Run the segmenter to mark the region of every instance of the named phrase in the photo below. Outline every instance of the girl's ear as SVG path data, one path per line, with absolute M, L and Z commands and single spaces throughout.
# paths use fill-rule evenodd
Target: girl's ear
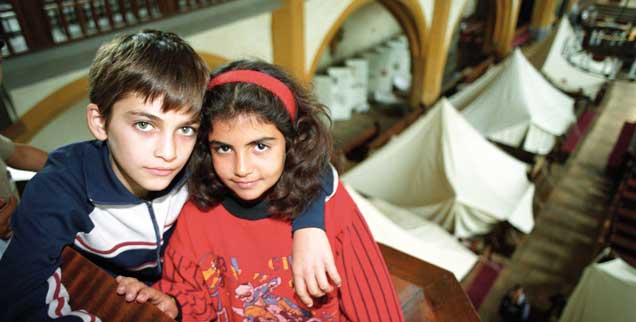
M 86 113 L 87 123 L 90 132 L 97 140 L 104 141 L 106 140 L 108 136 L 106 128 L 106 120 L 99 111 L 97 104 L 90 103 L 87 107 Z

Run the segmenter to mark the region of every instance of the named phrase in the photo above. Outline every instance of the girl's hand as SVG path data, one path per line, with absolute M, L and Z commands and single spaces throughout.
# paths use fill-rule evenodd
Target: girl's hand
M 177 317 L 178 313 L 177 305 L 175 299 L 171 296 L 165 294 L 160 291 L 148 286 L 136 279 L 131 277 L 117 276 L 116 280 L 119 284 L 117 288 L 117 294 L 124 295 L 127 302 L 135 301 L 139 303 L 149 302 L 159 308 L 163 312 L 173 319 Z
M 10 223 L 10 219 L 13 213 L 17 207 L 17 199 L 14 195 L 8 198 L 9 199 L 0 198 L 0 238 L 5 240 L 10 238 L 12 234 Z
M 311 296 L 320 297 L 334 290 L 329 282 L 327 274 L 336 287 L 341 285 L 341 279 L 336 268 L 331 248 L 325 232 L 318 228 L 303 228 L 294 232 L 293 241 L 293 264 L 292 262 L 294 284 L 296 293 L 304 304 L 310 307 L 314 304 Z

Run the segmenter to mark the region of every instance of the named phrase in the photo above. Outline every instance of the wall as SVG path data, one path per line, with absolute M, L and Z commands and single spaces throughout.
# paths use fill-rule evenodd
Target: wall
M 425 17 L 425 22 L 427 27 L 430 31 L 432 21 L 433 19 L 434 6 L 435 0 L 419 0 L 421 8 L 422 8 L 424 17 Z M 449 1 L 447 0 L 442 0 L 445 1 Z
M 29 109 L 52 93 L 69 83 L 79 78 L 83 77 L 88 74 L 88 69 L 87 68 L 76 71 L 73 71 L 63 75 L 47 79 L 46 80 L 10 90 L 10 93 L 13 99 L 17 114 L 19 117 L 25 114 Z
M 305 2 L 305 70 L 309 72 L 314 58 L 320 48 L 321 43 L 328 33 L 331 27 L 336 23 L 338 19 L 352 2 L 351 0 L 309 0 Z
M 30 144 L 49 152 L 59 147 L 70 143 L 93 139 L 86 124 L 86 108 L 88 104 L 88 99 L 84 99 L 74 105 L 37 133 L 32 139 Z
M 402 32 L 401 27 L 389 11 L 380 4 L 376 2 L 372 2 L 362 7 L 346 19 L 341 28 L 343 38 L 338 44 L 335 51 L 332 56 L 329 49 L 325 50 L 320 59 L 317 69 L 318 71 L 333 64 L 335 62 L 339 62 L 358 53 L 377 46 L 393 36 Z
M 256 58 L 271 62 L 273 57 L 272 49 L 271 22 L 271 13 L 266 13 L 229 24 L 185 38 L 197 51 L 201 51 L 216 55 L 230 59 L 251 58 Z

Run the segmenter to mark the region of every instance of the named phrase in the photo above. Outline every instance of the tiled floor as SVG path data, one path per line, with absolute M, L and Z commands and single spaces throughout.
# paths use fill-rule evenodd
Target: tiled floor
M 523 285 L 533 308 L 535 321 L 546 320 L 539 314 L 550 306 L 549 298 L 552 294 L 561 293 L 567 296 L 572 292 L 585 266 L 593 260 L 593 250 L 602 215 L 607 204 L 608 192 L 608 182 L 604 174 L 604 170 L 609 153 L 624 121 L 629 120 L 636 120 L 636 83 L 616 82 L 609 92 L 601 109 L 602 113 L 575 154 L 571 156 L 561 171 L 554 188 L 536 217 L 536 227 L 514 253 L 509 264 L 504 269 L 479 311 L 483 322 L 501 322 L 497 313 L 498 304 L 503 294 L 517 282 Z

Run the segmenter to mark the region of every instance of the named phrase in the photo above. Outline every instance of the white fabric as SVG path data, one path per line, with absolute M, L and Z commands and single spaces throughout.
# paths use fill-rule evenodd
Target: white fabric
M 556 137 L 550 133 L 533 124 L 530 125 L 526 134 L 523 149 L 524 150 L 532 152 L 539 154 L 548 154 L 556 142 Z
M 21 170 L 9 167 L 7 167 L 7 169 L 11 175 L 11 178 L 15 181 L 26 181 L 30 180 L 37 173 L 33 171 Z
M 561 19 L 558 30 L 545 62 L 541 70 L 555 85 L 564 90 L 574 92 L 582 89 L 584 94 L 590 97 L 595 97 L 598 91 L 604 82 L 604 78 L 587 73 L 570 64 L 563 56 L 563 52 L 567 50 L 574 45 L 576 36 L 572 27 L 567 19 Z
M 394 98 L 393 92 L 392 75 L 389 68 L 391 56 L 389 51 L 382 51 L 378 48 L 373 49 L 362 54 L 362 55 L 368 62 L 369 69 L 368 72 L 368 95 L 374 99 L 381 98 Z
M 440 225 L 457 236 L 466 237 L 488 232 L 496 222 L 506 220 L 527 234 L 533 228 L 532 197 L 535 188 L 526 177 L 526 165 L 510 157 L 486 140 L 462 118 L 446 99 L 442 99 L 436 106 L 388 144 L 343 176 L 343 180 L 365 195 L 381 199 L 413 212 Z
M 559 322 L 632 322 L 636 320 L 636 268 L 630 266 L 621 259 L 616 259 L 602 264 L 593 263 L 586 268 L 581 279 L 570 297 Z
M 354 100 L 353 109 L 358 112 L 363 112 L 368 111 L 369 107 L 367 98 L 368 76 L 368 64 L 367 60 L 361 59 L 347 59 L 345 63 L 352 71 L 354 81 L 352 86 L 352 90 L 354 94 Z
M 520 143 L 519 136 L 537 129 L 530 129 L 533 126 L 550 135 L 557 136 L 564 134 L 575 119 L 573 110 L 574 100 L 553 87 L 549 83 L 525 58 L 517 48 L 511 57 L 507 59 L 501 72 L 493 82 L 470 104 L 463 111 L 464 116 L 484 136 L 508 145 L 519 147 Z M 538 133 L 534 133 L 538 136 L 524 143 L 523 148 L 529 152 L 538 153 L 546 153 L 551 150 L 554 140 L 548 140 Z
M 333 77 L 325 75 L 316 75 L 313 79 L 313 87 L 315 95 L 321 103 L 328 107 L 330 111 L 330 115 L 333 120 L 347 120 L 351 118 L 351 110 L 346 107 L 347 99 L 338 89 L 338 85 Z
M 449 99 L 450 103 L 459 110 L 463 109 L 467 106 L 477 97 L 489 86 L 492 81 L 494 81 L 501 71 L 502 69 L 502 64 L 497 64 L 499 65 L 492 66 L 480 77 L 469 84 L 453 95 Z
M 377 199 L 371 202 L 357 193 L 351 186 L 345 186 L 363 215 L 376 241 L 426 262 L 436 265 L 453 273 L 459 281 L 470 272 L 477 260 L 477 256 L 465 247 L 447 232 L 431 222 L 427 221 L 408 211 Z

